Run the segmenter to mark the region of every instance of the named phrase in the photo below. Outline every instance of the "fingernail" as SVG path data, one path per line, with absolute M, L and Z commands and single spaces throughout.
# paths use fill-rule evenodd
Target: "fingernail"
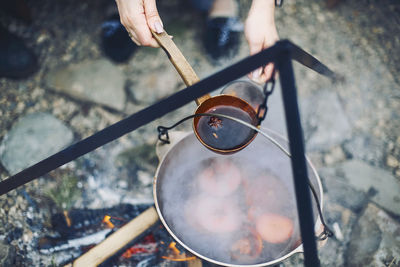
M 262 70 L 260 68 L 258 69 L 254 71 L 253 70 L 252 77 L 254 79 L 258 79 L 260 77 L 261 73 Z
M 155 31 L 159 34 L 163 32 L 164 32 L 164 31 L 163 27 L 159 21 L 156 21 L 154 24 Z

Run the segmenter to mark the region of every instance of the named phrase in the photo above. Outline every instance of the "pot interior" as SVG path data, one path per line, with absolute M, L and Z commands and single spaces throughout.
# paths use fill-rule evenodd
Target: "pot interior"
M 170 149 L 160 164 L 156 174 L 155 201 L 162 222 L 177 241 L 187 249 L 202 258 L 215 263 L 228 266 L 267 265 L 285 257 L 301 244 L 290 158 L 274 144 L 260 134 L 247 148 L 232 155 L 221 155 L 211 152 L 199 143 L 193 133 L 189 134 Z M 320 179 L 309 165 L 309 178 L 321 198 Z M 285 145 L 284 140 L 279 139 L 280 144 Z M 316 207 L 313 215 L 317 218 Z

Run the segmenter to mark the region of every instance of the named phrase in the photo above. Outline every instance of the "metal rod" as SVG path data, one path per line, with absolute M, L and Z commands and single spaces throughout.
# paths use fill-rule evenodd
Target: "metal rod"
M 291 158 L 292 168 L 296 197 L 297 206 L 302 240 L 304 251 L 305 266 L 310 267 L 317 267 L 321 265 L 318 258 L 314 230 L 314 219 L 310 193 L 307 181 L 307 171 L 304 144 L 298 104 L 294 77 L 289 48 L 277 58 L 277 65 L 280 75 L 280 79 L 282 91 L 282 95 L 285 113 L 288 136 Z

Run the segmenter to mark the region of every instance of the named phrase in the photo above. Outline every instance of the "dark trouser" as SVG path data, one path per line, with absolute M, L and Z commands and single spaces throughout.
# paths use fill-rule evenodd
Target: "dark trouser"
M 215 0 L 190 0 L 190 1 L 194 8 L 200 10 L 198 11 L 206 12 L 210 9 L 214 1 Z

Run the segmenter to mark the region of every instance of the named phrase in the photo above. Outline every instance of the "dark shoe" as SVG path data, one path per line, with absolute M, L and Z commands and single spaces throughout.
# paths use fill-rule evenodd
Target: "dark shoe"
M 3 77 L 15 79 L 26 78 L 38 70 L 38 66 L 37 59 L 35 55 L 24 43 L 22 39 L 15 35 L 9 32 L 4 28 L 0 27 L 0 77 Z
M 216 17 L 208 20 L 207 22 L 205 36 L 204 41 L 204 45 L 207 53 L 213 60 L 217 60 L 223 58 L 227 58 L 233 56 L 237 52 L 239 47 L 240 33 L 243 29 L 243 25 L 238 18 L 232 17 Z
M 121 23 L 118 15 L 114 15 L 109 19 L 102 24 L 102 47 L 106 56 L 116 63 L 122 63 L 129 60 L 131 56 L 137 48 L 137 46 L 130 38 L 127 31 Z

